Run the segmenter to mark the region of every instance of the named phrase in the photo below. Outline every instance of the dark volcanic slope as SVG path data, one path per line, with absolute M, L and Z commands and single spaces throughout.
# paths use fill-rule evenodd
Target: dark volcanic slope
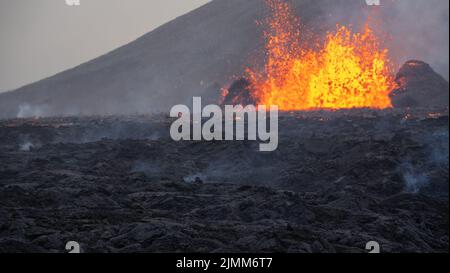
M 251 53 L 262 45 L 261 34 L 256 25 L 256 20 L 262 18 L 265 10 L 263 0 L 216 0 L 151 32 L 137 40 L 104 56 L 65 72 L 7 94 L 0 94 L 0 117 L 14 117 L 77 115 L 132 113 L 158 111 L 168 112 L 171 107 L 181 102 L 186 103 L 194 95 L 218 96 L 220 87 L 225 86 L 233 75 L 239 75 L 249 60 Z M 323 20 L 326 13 L 318 8 L 321 1 L 308 1 L 299 1 L 306 22 L 314 20 Z
M 193 95 L 201 95 L 214 100 L 218 96 L 220 87 L 229 86 L 231 76 L 240 76 L 245 67 L 256 60 L 262 60 L 259 50 L 262 46 L 261 29 L 257 27 L 255 21 L 265 17 L 264 0 L 216 0 L 153 31 L 125 46 L 80 66 L 9 93 L 0 94 L 0 118 L 73 115 L 146 113 L 153 112 L 168 112 L 173 105 L 180 103 L 188 104 Z M 347 24 L 361 18 L 362 12 L 368 8 L 363 0 L 294 0 L 295 8 L 304 25 L 311 27 L 319 34 L 334 28 L 335 23 Z M 399 21 L 407 21 L 396 13 L 389 15 Z M 418 33 L 408 32 L 408 39 L 414 39 Z M 390 11 L 388 6 L 381 11 Z
M 183 102 L 193 94 L 201 94 L 212 89 L 218 94 L 220 88 L 233 73 L 238 73 L 247 53 L 251 52 L 260 40 L 254 21 L 263 10 L 262 1 L 256 0 L 243 1 L 239 0 L 219 0 L 202 7 L 163 26 L 133 42 L 112 52 L 80 66 L 10 93 L 0 95 L 0 117 L 9 117 L 43 115 L 112 114 L 160 111 L 168 112 L 173 105 Z
M 280 148 L 274 153 L 259 153 L 255 142 L 174 142 L 167 137 L 169 120 L 155 117 L 13 120 L 0 122 L 0 251 L 36 252 L 63 252 L 65 243 L 70 240 L 78 240 L 87 252 L 172 251 L 221 252 L 276 251 L 301 252 L 363 252 L 366 242 L 373 240 L 380 242 L 383 252 L 448 252 L 449 211 L 448 194 L 448 113 L 391 111 L 378 112 L 359 110 L 338 112 L 296 113 L 280 117 Z
M 429 64 L 415 60 L 410 60 L 403 65 L 396 76 L 396 81 L 400 88 L 392 93 L 394 107 L 427 107 L 431 106 L 444 108 L 449 106 L 449 83 L 432 69 Z

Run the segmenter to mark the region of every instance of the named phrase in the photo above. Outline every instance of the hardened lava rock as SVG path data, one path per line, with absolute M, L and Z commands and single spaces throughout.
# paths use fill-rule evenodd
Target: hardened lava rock
M 256 101 L 253 97 L 250 88 L 250 81 L 244 78 L 240 78 L 232 83 L 227 92 L 222 104 L 225 105 L 236 105 L 241 104 L 242 106 L 253 105 L 257 105 Z
M 392 98 L 394 107 L 439 107 L 444 108 L 449 106 L 449 83 L 440 75 L 435 72 L 427 63 L 416 60 L 410 60 L 403 65 L 396 76 L 396 81 L 399 87 L 392 94 Z
M 170 120 L 162 116 L 69 118 L 14 120 L 0 121 L 0 252 L 65 252 L 65 244 L 70 241 L 78 241 L 84 252 L 364 252 L 368 241 L 379 242 L 382 252 L 448 252 L 449 211 L 448 194 L 448 110 L 429 109 L 425 110 L 392 110 L 380 111 L 364 110 L 281 113 L 279 123 L 280 133 L 278 150 L 271 153 L 259 153 L 257 142 L 246 141 L 224 142 L 173 142 L 169 136 Z

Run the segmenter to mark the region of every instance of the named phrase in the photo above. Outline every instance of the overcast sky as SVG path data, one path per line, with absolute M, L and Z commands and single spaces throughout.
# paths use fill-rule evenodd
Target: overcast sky
M 142 35 L 171 20 L 209 2 L 209 0 L 80 0 L 81 6 L 67 6 L 65 0 L 0 0 L 0 92 L 4 92 L 47 77 L 92 59 L 134 40 Z

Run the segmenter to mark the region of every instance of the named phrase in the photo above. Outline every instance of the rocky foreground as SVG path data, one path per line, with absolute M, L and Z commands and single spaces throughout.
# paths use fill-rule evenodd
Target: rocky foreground
M 0 252 L 65 252 L 65 243 L 74 240 L 80 243 L 84 252 L 364 252 L 367 241 L 379 241 L 383 252 L 448 252 L 449 224 L 448 109 L 442 110 L 401 110 L 375 111 L 365 110 L 332 112 L 286 113 L 280 117 L 280 148 L 274 153 L 259 153 L 257 142 L 173 142 L 168 135 L 171 120 L 161 116 L 24 119 L 0 121 Z

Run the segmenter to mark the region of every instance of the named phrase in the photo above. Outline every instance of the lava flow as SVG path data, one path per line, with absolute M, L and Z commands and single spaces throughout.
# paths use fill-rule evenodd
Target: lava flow
M 266 53 L 266 59 L 264 67 L 261 71 L 251 68 L 246 69 L 246 76 L 250 82 L 249 90 L 256 103 L 262 105 L 277 105 L 280 110 L 340 109 L 349 108 L 364 108 L 383 109 L 392 107 L 389 95 L 395 86 L 391 65 L 388 55 L 388 50 L 382 47 L 373 30 L 366 24 L 364 30 L 359 34 L 344 26 L 337 26 L 336 31 L 327 33 L 325 41 L 313 47 L 305 45 L 302 41 L 305 37 L 301 32 L 299 20 L 292 10 L 290 4 L 280 0 L 266 0 L 273 14 L 266 20 L 266 30 L 264 34 L 267 42 L 265 47 Z

